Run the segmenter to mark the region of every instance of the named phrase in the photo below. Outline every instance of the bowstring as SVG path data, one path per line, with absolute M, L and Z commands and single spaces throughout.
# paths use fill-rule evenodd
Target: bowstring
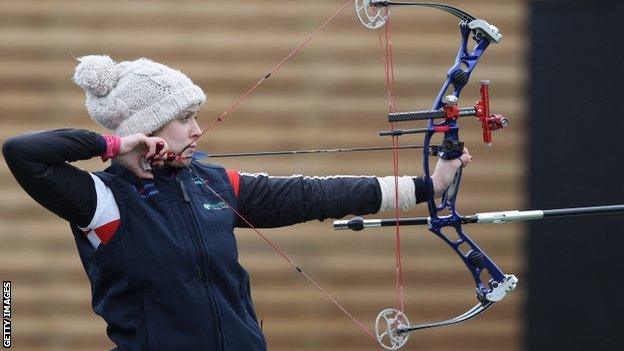
M 399 140 L 398 136 L 392 136 L 392 150 L 395 202 L 395 216 L 396 220 L 395 233 L 395 292 L 397 309 L 404 311 L 405 304 L 403 284 L 403 273 L 401 253 L 401 240 L 399 223 L 400 219 L 399 196 L 399 187 L 398 183 L 399 173 Z M 396 96 L 396 83 L 394 73 L 394 58 L 392 49 L 391 28 L 391 22 L 389 14 L 389 8 L 383 8 L 387 20 L 384 26 L 378 29 L 381 54 L 381 59 L 384 65 L 384 71 L 388 102 L 389 113 L 393 113 L 397 111 Z M 390 122 L 390 128 L 395 130 L 396 122 Z

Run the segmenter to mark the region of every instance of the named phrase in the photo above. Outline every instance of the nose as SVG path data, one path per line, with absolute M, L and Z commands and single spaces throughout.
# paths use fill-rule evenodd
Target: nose
M 190 137 L 193 138 L 199 137 L 202 131 L 196 119 L 192 119 L 192 123 L 190 133 Z

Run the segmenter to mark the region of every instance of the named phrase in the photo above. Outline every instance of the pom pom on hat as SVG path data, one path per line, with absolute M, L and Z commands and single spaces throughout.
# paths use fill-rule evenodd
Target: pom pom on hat
M 87 56 L 84 56 L 78 59 L 80 63 L 77 66 L 73 77 L 73 81 L 88 93 L 94 96 L 101 97 L 106 96 L 116 84 L 118 77 L 118 72 L 115 68 L 115 63 L 109 56 L 101 55 L 91 55 Z

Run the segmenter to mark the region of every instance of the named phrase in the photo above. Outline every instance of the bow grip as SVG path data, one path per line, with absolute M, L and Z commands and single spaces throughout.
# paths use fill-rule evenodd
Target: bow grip
M 456 129 L 450 132 L 446 133 L 443 141 L 441 149 L 438 154 L 440 158 L 447 160 L 451 160 L 456 159 L 462 156 L 464 147 L 464 142 L 459 141 Z

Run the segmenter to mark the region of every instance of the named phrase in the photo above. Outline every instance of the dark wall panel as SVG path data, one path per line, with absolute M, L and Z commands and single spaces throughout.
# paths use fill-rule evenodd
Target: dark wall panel
M 624 79 L 624 39 L 622 25 L 624 18 L 624 2 L 580 2 L 531 2 L 529 27 L 530 39 L 530 95 L 529 187 L 531 208 L 549 208 L 624 203 L 624 144 L 621 137 L 624 124 L 624 95 L 622 91 Z M 526 350 L 623 350 L 620 339 L 624 325 L 624 215 L 555 219 L 530 224 L 527 245 L 529 257 L 527 309 L 525 335 Z

